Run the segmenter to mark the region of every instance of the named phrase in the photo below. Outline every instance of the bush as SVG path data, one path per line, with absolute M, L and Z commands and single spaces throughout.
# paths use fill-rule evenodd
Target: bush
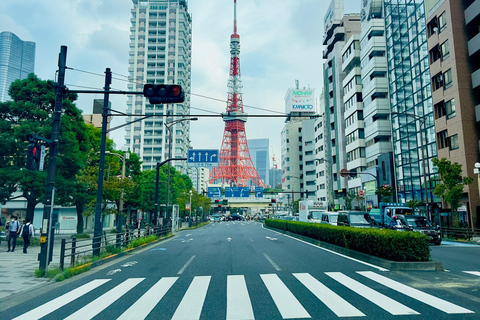
M 30 246 L 40 246 L 40 240 L 38 238 L 32 237 L 30 239 Z M 20 235 L 17 239 L 17 243 L 16 241 L 17 246 L 22 246 L 24 245 L 24 241 L 22 237 Z
M 416 232 L 403 232 L 385 229 L 344 227 L 325 224 L 319 224 L 303 222 L 266 219 L 264 223 L 268 226 L 298 234 L 312 238 L 346 248 L 394 261 L 426 261 L 430 260 L 430 254 L 429 239 L 426 235 Z
M 128 249 L 137 247 L 150 242 L 154 241 L 158 239 L 158 236 L 154 235 L 152 235 L 145 238 L 136 239 L 129 243 L 127 247 Z
M 79 233 L 72 235 L 71 238 L 82 239 L 86 239 L 90 238 L 90 235 L 87 233 Z

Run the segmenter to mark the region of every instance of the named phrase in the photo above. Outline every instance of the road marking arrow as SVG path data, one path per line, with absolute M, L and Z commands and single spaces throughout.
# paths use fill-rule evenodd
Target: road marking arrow
M 277 238 L 272 238 L 268 236 L 266 238 L 273 241 L 277 240 Z
M 233 239 L 229 237 L 228 239 L 227 237 L 227 241 L 229 241 L 229 242 Z
M 114 269 L 116 270 L 112 270 L 107 273 L 108 276 L 109 274 L 109 276 L 114 274 L 118 272 L 121 272 L 121 269 Z
M 120 266 L 124 267 L 128 267 L 133 266 L 139 262 L 136 261 L 130 261 L 132 262 L 128 262 Z

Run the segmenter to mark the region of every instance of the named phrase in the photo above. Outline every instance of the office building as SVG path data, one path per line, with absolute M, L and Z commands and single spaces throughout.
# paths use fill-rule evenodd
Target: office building
M 88 124 L 92 125 L 97 128 L 102 128 L 102 120 L 103 122 L 102 112 L 104 103 L 104 99 L 94 99 L 93 104 L 93 110 L 92 114 L 83 114 L 84 122 Z M 110 128 L 111 117 L 107 117 L 107 129 L 111 129 Z M 109 102 L 109 108 L 111 108 L 111 102 Z M 109 133 L 107 133 L 107 136 L 109 136 Z
M 270 156 L 269 155 L 269 139 L 248 139 L 247 142 L 251 158 L 255 168 L 259 175 L 262 180 L 264 181 L 265 185 L 269 185 Z
M 271 188 L 275 188 L 279 186 L 281 189 L 282 181 L 282 170 L 275 167 L 269 169 L 269 185 Z
M 36 46 L 34 42 L 28 41 L 23 41 L 13 33 L 5 31 L 0 33 L 0 102 L 10 101 L 11 99 L 8 93 L 11 83 L 18 79 L 21 80 L 27 78 L 28 74 L 34 73 L 35 63 L 35 54 Z
M 326 188 L 329 184 L 327 180 L 330 177 L 327 173 L 327 171 L 331 165 L 329 167 L 329 162 L 326 156 L 326 147 L 325 138 L 326 134 L 325 130 L 326 126 L 325 117 L 325 113 L 324 92 L 320 96 L 319 113 L 320 117 L 315 120 L 314 128 L 315 142 L 315 149 L 316 179 L 317 201 L 322 201 L 328 204 L 333 203 L 333 192 Z
M 453 163 L 456 162 L 462 165 L 463 176 L 470 176 L 474 178 L 474 183 L 464 187 L 458 217 L 452 217 L 454 222 L 458 221 L 462 225 L 471 225 L 478 226 L 478 213 L 479 199 L 478 184 L 474 171 L 475 163 L 479 161 L 479 144 L 478 121 L 480 121 L 480 35 L 479 31 L 480 11 L 480 1 L 429 0 L 425 2 L 429 59 L 432 88 L 432 98 L 434 113 L 438 158 L 445 158 Z M 443 207 L 448 206 L 444 202 Z
M 177 84 L 181 85 L 186 94 L 184 103 L 174 104 L 160 104 L 152 105 L 141 95 L 128 96 L 127 113 L 140 115 L 128 117 L 126 121 L 129 122 L 141 119 L 144 115 L 153 116 L 126 126 L 126 146 L 140 157 L 143 162 L 142 169 L 147 170 L 155 169 L 156 163 L 166 160 L 169 156 L 169 150 L 172 158 L 186 157 L 190 144 L 190 121 L 181 121 L 171 125 L 172 121 L 187 117 L 190 113 L 191 52 L 192 23 L 186 0 L 133 0 L 130 34 L 129 70 L 130 82 L 128 87 L 129 91 L 142 91 L 145 83 L 164 84 Z M 171 163 L 176 169 L 186 173 L 186 161 L 175 161 Z
M 193 167 L 188 169 L 188 174 L 192 182 L 192 185 L 196 192 L 200 194 L 205 194 L 205 196 L 208 189 L 208 180 L 210 171 L 209 168 L 205 167 Z

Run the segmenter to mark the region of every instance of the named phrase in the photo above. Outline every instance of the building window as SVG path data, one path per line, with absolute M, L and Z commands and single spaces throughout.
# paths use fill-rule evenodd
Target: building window
M 432 64 L 436 61 L 441 58 L 441 55 L 440 50 L 438 45 L 437 45 L 431 49 L 430 52 L 429 56 L 430 60 L 430 64 Z
M 454 150 L 459 148 L 459 146 L 458 135 L 456 135 L 458 134 L 454 135 L 450 137 L 449 138 L 450 150 Z
M 440 31 L 440 32 L 443 31 L 446 27 L 446 12 L 444 12 L 439 16 L 438 21 L 438 23 Z
M 445 109 L 447 117 L 447 119 L 451 119 L 451 118 L 455 117 L 455 102 L 453 98 L 445 103 Z
M 452 82 L 452 78 L 451 69 L 449 69 L 443 74 L 444 82 L 444 90 L 448 89 L 449 88 L 453 85 Z
M 443 130 L 443 131 L 437 133 L 437 148 L 438 150 L 446 148 L 448 145 L 448 135 L 447 130 Z
M 432 85 L 433 91 L 434 91 L 442 87 L 443 87 L 444 83 L 444 78 L 442 74 L 443 73 L 439 73 L 432 77 Z
M 449 43 L 447 39 L 443 44 L 442 43 L 440 47 L 441 49 L 442 61 L 448 58 L 450 53 L 449 47 Z
M 446 115 L 446 110 L 444 101 L 438 102 L 440 103 L 435 104 L 434 109 L 435 115 L 435 119 L 438 119 Z

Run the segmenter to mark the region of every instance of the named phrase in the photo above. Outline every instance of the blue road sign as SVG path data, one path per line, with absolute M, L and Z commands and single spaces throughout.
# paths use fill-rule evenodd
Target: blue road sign
M 224 196 L 227 198 L 229 198 L 234 197 L 233 188 L 229 187 L 225 187 L 225 192 Z
M 249 187 L 242 187 L 241 190 L 241 197 L 249 197 Z
M 188 150 L 187 155 L 187 167 L 218 167 L 219 157 L 219 149 L 213 150 L 199 150 L 191 149 L 193 150 Z
M 255 187 L 255 197 L 260 198 L 264 197 L 263 196 L 263 187 Z
M 208 187 L 208 192 L 207 196 L 210 198 L 220 198 L 221 196 L 221 187 Z

